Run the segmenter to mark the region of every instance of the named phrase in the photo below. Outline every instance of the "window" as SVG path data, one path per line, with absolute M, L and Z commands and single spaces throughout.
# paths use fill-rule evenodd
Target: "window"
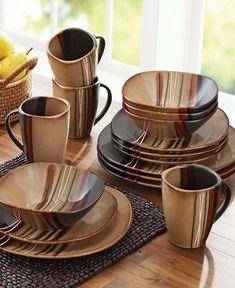
M 233 94 L 235 94 L 235 73 L 234 69 L 235 57 L 235 51 L 234 47 L 235 39 L 235 19 L 234 15 L 235 7 L 235 2 L 227 0 L 219 1 L 221 0 L 206 0 L 205 11 L 204 37 L 202 55 L 202 73 L 210 76 L 216 80 L 220 90 Z
M 58 31 L 65 28 L 74 26 L 83 28 L 91 32 L 103 35 L 106 40 L 105 53 L 99 65 L 99 71 L 103 71 L 103 75 L 108 77 L 113 73 L 112 79 L 122 79 L 117 91 L 121 91 L 121 85 L 126 78 L 141 70 L 173 70 L 188 71 L 210 75 L 218 81 L 221 89 L 231 92 L 230 88 L 235 86 L 233 76 L 232 65 L 227 64 L 222 67 L 218 61 L 218 52 L 223 50 L 222 55 L 231 55 L 231 63 L 234 55 L 231 38 L 227 41 L 218 41 L 217 33 L 220 26 L 234 24 L 225 31 L 230 31 L 235 26 L 231 6 L 228 10 L 231 15 L 226 12 L 227 19 L 222 23 L 222 11 L 224 4 L 232 2 L 228 0 L 176 0 L 178 1 L 169 0 L 65 0 L 1 0 L 0 5 L 0 28 L 10 33 L 19 44 L 28 48 L 32 46 L 42 53 L 38 67 L 40 71 L 44 69 L 44 73 L 51 73 L 45 52 L 45 46 L 48 39 Z M 205 24 L 205 35 L 203 43 L 204 22 Z M 206 1 L 206 13 L 203 12 Z M 228 37 L 234 37 L 233 32 Z

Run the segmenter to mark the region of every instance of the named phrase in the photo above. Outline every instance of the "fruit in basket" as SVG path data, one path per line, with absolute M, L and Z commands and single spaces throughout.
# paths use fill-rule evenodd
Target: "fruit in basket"
M 0 60 L 6 57 L 12 53 L 13 53 L 14 49 L 14 43 L 10 36 L 8 35 L 4 32 L 0 31 Z
M 5 79 L 11 73 L 25 62 L 27 61 L 28 55 L 24 52 L 17 52 L 9 55 L 0 61 L 0 79 Z M 18 81 L 19 80 L 25 76 L 26 72 L 26 70 L 24 70 L 16 76 L 13 80 L 12 82 Z

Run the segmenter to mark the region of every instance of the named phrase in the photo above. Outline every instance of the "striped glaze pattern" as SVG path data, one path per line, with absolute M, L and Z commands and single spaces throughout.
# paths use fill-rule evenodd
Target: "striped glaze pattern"
M 99 90 L 100 84 L 99 82 L 93 85 L 79 88 L 80 87 L 74 88 L 64 88 L 60 85 L 53 79 L 53 96 L 67 100 L 70 104 L 71 109 L 70 110 L 70 119 L 69 138 L 76 139 L 87 137 L 90 133 L 94 123 L 97 111 L 98 104 L 99 98 Z
M 148 71 L 139 73 L 129 78 L 124 84 L 122 90 L 123 100 L 135 107 L 142 108 L 146 108 L 154 111 L 183 113 L 198 112 L 207 108 L 218 96 L 218 88 L 216 82 L 212 79 L 205 76 L 189 73 L 170 71 Z
M 149 135 L 146 131 L 139 128 L 122 109 L 114 117 L 111 123 L 112 134 L 115 136 L 116 140 L 127 145 L 131 147 L 138 147 L 144 150 L 149 151 L 154 150 L 163 153 L 173 152 L 179 154 L 183 152 L 203 149 L 211 147 L 217 144 L 227 136 L 229 128 L 229 121 L 226 115 L 222 109 L 218 109 L 214 115 L 202 126 L 194 133 L 190 136 L 186 138 L 162 138 L 156 137 Z M 123 129 L 124 126 L 127 129 Z
M 14 239 L 6 235 L 0 234 L 0 250 L 6 251 L 15 254 L 23 256 L 30 257 L 49 259 L 57 259 L 79 257 L 92 254 L 97 252 L 102 251 L 112 246 L 125 236 L 129 229 L 132 223 L 133 217 L 131 204 L 127 198 L 124 194 L 119 192 L 113 188 L 108 187 L 108 191 L 115 197 L 118 204 L 117 209 L 117 214 L 114 220 L 109 227 L 100 233 L 91 238 L 80 241 L 76 241 L 72 243 L 56 244 L 37 244 L 29 243 Z
M 0 198 L 0 205 L 13 216 L 21 221 L 39 229 L 60 228 L 70 226 L 88 212 L 95 204 L 101 196 L 104 190 L 104 185 L 103 180 L 92 172 L 80 170 L 75 167 L 63 164 L 41 163 L 32 163 L 16 169 L 10 172 L 1 179 L 0 184 L 0 191 L 2 191 Z M 3 191 L 9 191 L 9 193 L 3 193 Z
M 50 39 L 47 49 L 47 54 L 50 66 L 56 79 L 59 83 L 67 86 L 80 87 L 89 85 L 93 84 L 94 80 L 96 76 L 97 56 L 97 47 L 96 38 L 102 38 L 102 41 L 99 41 L 98 54 L 98 62 L 102 56 L 105 46 L 105 42 L 103 37 L 99 36 L 94 36 L 84 30 L 76 28 L 71 28 L 63 30 Z
M 128 111 L 127 109 L 123 108 L 123 110 L 134 123 L 138 127 L 148 135 L 152 135 L 153 137 L 160 138 L 186 138 L 193 134 L 196 131 L 213 116 L 214 112 L 209 114 L 206 116 L 196 120 L 186 120 L 172 121 L 164 120 L 150 119 L 142 116 L 138 116 Z
M 97 146 L 97 152 L 99 161 L 103 168 L 113 175 L 126 180 L 140 184 L 144 186 L 159 188 L 161 187 L 161 177 L 163 172 L 167 169 L 175 165 L 157 163 L 146 161 L 140 158 L 135 158 L 122 152 L 114 146 L 110 126 L 109 125 L 103 129 L 99 136 Z M 221 151 L 217 151 L 217 154 L 208 159 L 199 161 L 198 163 L 209 167 L 221 175 L 223 179 L 227 178 L 234 172 L 235 156 L 235 132 L 234 128 L 230 127 L 228 137 L 225 138 L 224 146 Z
M 64 159 L 64 155 L 67 144 L 67 142 L 69 127 L 70 107 L 68 102 L 58 98 L 43 96 L 39 97 L 34 97 L 27 99 L 20 105 L 19 109 L 11 111 L 6 118 L 6 125 L 7 131 L 12 140 L 22 151 L 26 153 L 29 162 L 54 162 L 61 163 Z M 11 115 L 20 113 L 19 114 L 21 134 L 23 142 L 23 146 L 18 140 L 11 129 L 10 120 Z
M 162 187 L 162 197 L 164 213 L 166 221 L 167 228 L 171 242 L 178 246 L 186 248 L 196 248 L 204 245 L 215 219 L 218 201 L 222 183 L 220 178 L 203 166 L 197 165 L 191 165 L 187 166 L 180 166 L 168 170 L 163 174 Z
M 112 100 L 112 94 L 109 88 L 105 85 L 99 82 L 98 76 L 96 80 L 93 85 L 81 87 L 69 87 L 61 85 L 53 78 L 53 95 L 60 98 L 64 99 L 70 103 L 70 121 L 69 138 L 75 139 L 79 139 L 87 137 L 90 135 L 93 126 L 105 115 L 109 108 Z M 107 98 L 103 109 L 101 109 L 99 114 L 96 117 L 99 98 L 99 94 L 100 88 L 105 89 Z
M 100 199 L 94 207 L 81 219 L 75 222 L 72 226 L 65 229 L 47 230 L 39 230 L 34 227 L 28 225 L 6 213 L 3 209 L 0 208 L 0 232 L 13 238 L 16 239 L 31 243 L 52 244 L 66 243 L 71 242 L 80 241 L 94 236 L 100 233 L 110 225 L 114 220 L 116 216 L 117 210 L 117 201 L 115 197 L 106 189 Z

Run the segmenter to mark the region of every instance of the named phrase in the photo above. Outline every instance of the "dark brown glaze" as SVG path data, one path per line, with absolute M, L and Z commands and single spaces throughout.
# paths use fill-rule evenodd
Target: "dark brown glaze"
M 28 243 L 51 244 L 68 243 L 80 241 L 94 236 L 100 233 L 110 225 L 115 218 L 117 210 L 117 202 L 116 198 L 112 196 L 113 195 L 106 190 L 105 191 L 101 198 L 90 212 L 81 219 L 76 222 L 70 227 L 64 229 L 46 230 L 38 230 L 33 227 L 23 223 L 19 220 L 17 220 L 1 208 L 0 209 L 0 232 L 11 237 Z
M 162 185 L 163 205 L 167 227 L 171 240 L 175 245 L 186 248 L 196 248 L 204 245 L 213 224 L 222 214 L 228 206 L 231 196 L 231 191 L 225 187 L 225 192 L 223 202 L 218 209 L 218 204 L 219 196 L 222 185 L 224 185 L 219 175 L 207 167 L 201 165 L 191 164 L 192 165 L 177 166 L 165 171 L 162 176 Z M 179 209 L 177 216 L 175 210 Z M 178 231 L 173 227 L 178 226 Z M 175 206 L 174 203 L 178 203 L 178 207 Z
M 79 257 L 88 255 L 93 254 L 106 249 L 112 246 L 125 236 L 131 226 L 133 217 L 131 204 L 124 194 L 119 192 L 112 188 L 108 188 L 108 190 L 116 199 L 118 203 L 117 208 L 117 215 L 114 220 L 109 227 L 100 233 L 91 238 L 80 241 L 76 241 L 72 243 L 62 244 L 38 244 L 28 243 L 14 239 L 6 235 L 3 236 L 0 232 L 0 249 L 4 251 L 8 251 L 10 253 L 17 254 L 23 256 L 39 258 L 52 259 Z
M 228 118 L 224 112 L 220 108 L 217 111 L 205 124 L 189 137 L 183 138 L 177 138 L 167 139 L 155 137 L 149 135 L 144 131 L 137 126 L 123 110 L 120 110 L 114 117 L 111 124 L 112 133 L 121 144 L 127 145 L 131 147 L 141 147 L 141 149 L 151 150 L 165 152 L 177 152 L 198 150 L 208 148 L 219 143 L 221 140 L 225 138 L 228 133 L 229 127 L 229 122 Z M 210 130 L 210 138 L 207 137 Z
M 94 206 L 101 196 L 104 190 L 104 184 L 102 179 L 89 171 L 81 171 L 75 167 L 62 164 L 39 163 L 35 164 L 29 164 L 11 171 L 5 176 L 1 178 L 1 185 L 0 190 L 9 189 L 8 195 L 0 197 L 0 205 L 12 215 L 23 222 L 39 229 L 47 230 L 68 227 L 83 216 Z M 17 177 L 24 178 L 25 186 L 33 187 L 33 181 L 41 176 L 40 183 L 34 183 L 35 190 L 27 188 L 18 187 Z M 32 197 L 31 193 L 35 193 L 35 201 Z M 17 201 L 17 197 L 20 197 L 21 201 Z M 14 182 L 14 187 L 12 186 Z
M 122 89 L 123 100 L 136 107 L 155 111 L 181 113 L 188 113 L 188 114 L 202 111 L 210 106 L 210 104 L 218 98 L 218 87 L 216 82 L 212 79 L 206 76 L 197 74 L 173 71 L 146 71 L 134 75 L 125 82 Z

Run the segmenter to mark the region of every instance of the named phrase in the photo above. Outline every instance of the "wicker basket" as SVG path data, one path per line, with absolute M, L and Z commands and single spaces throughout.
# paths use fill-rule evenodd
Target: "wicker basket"
M 0 125 L 3 125 L 5 123 L 5 119 L 8 113 L 13 110 L 19 107 L 21 102 L 27 98 L 31 96 L 32 90 L 32 69 L 36 66 L 38 59 L 34 57 L 28 60 L 20 66 L 14 71 L 5 79 L 0 81 Z M 25 69 L 28 69 L 26 74 L 23 78 L 16 82 L 10 83 L 17 75 Z M 18 121 L 18 115 L 12 115 L 11 122 Z

